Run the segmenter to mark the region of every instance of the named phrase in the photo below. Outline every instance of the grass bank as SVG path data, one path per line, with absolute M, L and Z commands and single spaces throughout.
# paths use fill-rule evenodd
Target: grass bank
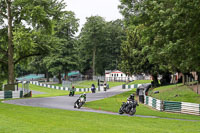
M 65 133 L 81 133 L 85 132 L 90 133 L 128 133 L 132 132 L 137 133 L 172 133 L 170 132 L 177 133 L 200 133 L 199 125 L 200 127 L 200 122 L 185 121 L 171 120 L 164 119 L 146 118 L 133 117 L 112 115 L 93 113 L 88 112 L 72 111 L 53 109 L 35 107 L 21 106 L 0 103 L 0 133 L 56 133 L 60 132 Z
M 127 84 L 129 85 L 136 84 L 140 84 L 151 83 L 152 80 L 135 80 Z
M 129 91 L 115 96 L 111 97 L 96 101 L 88 102 L 85 105 L 86 107 L 95 109 L 99 110 L 103 110 L 115 112 L 119 112 L 118 111 L 123 101 L 124 103 L 128 97 L 131 93 L 135 93 L 135 91 L 136 89 Z M 137 107 L 136 115 L 154 116 L 170 118 L 185 119 L 189 119 L 200 120 L 200 117 L 196 116 L 183 114 L 173 113 L 161 112 L 153 109 L 145 105 L 141 104 Z
M 156 88 L 155 89 L 150 91 L 149 94 L 151 96 L 161 100 L 172 101 L 191 102 L 189 103 L 199 103 L 200 105 L 200 95 L 196 94 L 192 89 L 187 86 L 183 86 L 182 84 L 177 84 L 179 85 L 172 85 L 164 86 Z M 153 92 L 155 91 L 159 91 L 159 93 L 155 94 Z
M 96 81 L 84 80 L 86 81 L 81 81 L 73 83 L 73 86 L 76 88 L 91 88 L 91 85 L 94 84 L 96 88 L 98 86 L 98 82 Z M 108 83 L 110 88 L 112 87 L 121 85 L 125 83 L 126 82 L 106 82 Z M 62 86 L 62 84 L 53 84 L 57 86 Z
M 44 92 L 44 94 L 33 94 L 32 97 L 47 97 L 60 96 L 67 95 L 70 93 L 67 91 L 54 89 L 40 86 L 35 85 L 31 84 L 29 84 L 29 89 L 32 90 L 42 92 Z M 76 94 L 81 94 L 81 92 L 76 92 Z M 19 87 L 21 87 L 21 84 L 19 84 Z

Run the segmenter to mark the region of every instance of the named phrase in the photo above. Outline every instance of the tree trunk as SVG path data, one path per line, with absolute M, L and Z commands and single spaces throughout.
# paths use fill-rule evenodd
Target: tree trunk
M 65 80 L 69 79 L 68 78 L 68 73 L 69 72 L 65 71 Z
M 46 77 L 48 83 L 49 81 L 49 74 L 47 70 L 46 72 Z
M 58 80 L 59 78 L 59 84 L 62 84 L 61 76 L 61 72 L 59 70 Z
M 96 53 L 96 45 L 93 50 L 93 65 L 92 70 L 93 68 L 93 76 L 97 75 L 96 74 L 95 65 Z
M 11 8 L 11 0 L 6 0 L 7 4 L 8 20 L 8 84 L 14 84 L 14 61 L 13 57 L 14 53 L 14 46 L 12 40 L 12 23 Z
M 157 87 L 159 85 L 158 80 L 158 76 L 156 75 L 152 75 L 153 79 L 153 84 L 152 85 L 153 87 Z
M 199 76 L 197 78 L 199 84 L 200 82 L 200 72 L 197 72 L 197 76 Z
M 182 82 L 184 86 L 186 82 L 185 83 L 186 79 L 186 78 L 185 74 L 182 73 L 183 77 L 182 75 Z

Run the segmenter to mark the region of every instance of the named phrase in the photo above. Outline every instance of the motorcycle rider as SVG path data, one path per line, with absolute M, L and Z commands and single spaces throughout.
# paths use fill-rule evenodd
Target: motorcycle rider
M 86 100 L 86 93 L 81 94 L 80 96 L 75 103 L 78 104 L 79 104 L 79 100 L 83 97 L 85 102 Z M 76 106 L 73 107 L 76 108 Z
M 82 96 L 84 99 L 85 102 L 86 100 L 86 93 L 83 93 L 79 98 L 79 100 Z
M 93 94 L 94 92 L 95 94 L 95 85 L 93 83 L 91 89 Z
M 132 104 L 135 102 L 134 98 L 134 94 L 132 94 L 128 97 L 130 98 L 127 98 L 126 106 L 124 107 L 128 107 L 128 110 L 131 109 Z M 138 105 L 138 103 L 136 102 L 137 107 Z
M 134 94 L 132 94 L 128 97 L 130 98 L 127 98 L 127 102 L 128 101 L 134 102 Z
M 75 92 L 75 89 L 73 85 L 70 91 L 69 96 L 74 96 Z

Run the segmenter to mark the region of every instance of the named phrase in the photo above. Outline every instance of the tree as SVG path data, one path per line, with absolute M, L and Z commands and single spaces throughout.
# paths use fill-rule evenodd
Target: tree
M 102 55 L 104 51 L 102 50 L 105 45 L 104 42 L 105 37 L 104 36 L 106 35 L 105 28 L 106 23 L 104 19 L 102 17 L 98 16 L 92 16 L 88 18 L 87 17 L 87 21 L 84 25 L 81 31 L 79 39 L 81 41 L 79 50 L 84 52 L 85 54 L 86 52 L 86 56 L 83 57 L 82 60 L 87 61 L 87 60 L 92 61 L 92 65 L 93 75 L 96 75 L 96 62 L 97 55 Z M 90 60 L 91 58 L 92 56 L 92 60 Z M 84 58 L 86 59 L 83 59 Z
M 199 1 L 186 1 L 188 0 L 178 1 L 174 0 L 164 1 L 158 0 L 160 1 L 145 0 L 133 1 L 121 0 L 121 4 L 119 7 L 121 10 L 121 12 L 125 18 L 125 22 L 127 27 L 134 25 L 134 26 L 143 25 L 143 29 L 141 41 L 144 45 L 143 49 L 151 49 L 147 56 L 150 62 L 154 64 L 159 64 L 160 73 L 178 72 L 187 73 L 193 71 L 199 71 L 199 61 L 198 63 L 200 48 L 198 43 L 199 37 L 199 29 L 196 27 L 200 26 L 199 19 L 198 17 L 194 17 L 199 15 Z
M 51 72 L 58 77 L 60 83 L 62 82 L 61 78 L 61 74 L 64 72 L 66 76 L 68 72 L 75 69 L 77 65 L 76 51 L 75 49 L 76 41 L 74 37 L 75 32 L 77 31 L 78 25 L 78 19 L 75 18 L 75 14 L 72 12 L 65 12 L 62 17 L 58 20 L 56 25 L 55 26 L 55 34 L 53 35 L 54 37 L 54 48 L 48 56 L 44 58 L 44 61 L 49 71 Z
M 121 20 L 118 20 L 107 22 L 101 17 L 99 16 L 93 16 L 89 18 L 88 17 L 88 21 L 85 24 L 80 34 L 78 42 L 79 42 L 79 45 L 77 46 L 79 50 L 79 60 L 80 64 L 79 69 L 83 72 L 92 68 L 93 72 L 93 75 L 99 74 L 100 75 L 104 74 L 106 68 L 107 69 L 112 69 L 110 70 L 117 69 L 120 53 L 120 46 L 123 39 L 124 41 L 125 35 L 123 27 L 123 24 Z
M 106 35 L 104 35 L 105 39 L 105 41 L 106 47 L 105 47 L 103 56 L 100 57 L 101 62 L 97 62 L 97 66 L 101 66 L 103 70 L 111 70 L 118 69 L 118 65 L 120 61 L 120 48 L 121 44 L 125 39 L 125 33 L 124 26 L 122 20 L 118 20 L 112 21 L 106 23 L 106 29 L 105 27 L 106 33 Z
M 142 40 L 143 27 L 145 26 L 141 25 L 138 25 L 140 26 L 131 26 L 128 28 L 127 29 L 127 40 L 122 43 L 121 48 L 121 62 L 120 67 L 123 72 L 128 74 L 129 75 L 145 73 L 147 74 L 151 74 L 153 78 L 153 82 L 156 87 L 158 85 L 158 81 L 157 77 L 160 71 L 159 66 L 158 64 L 154 63 L 151 62 L 148 57 L 149 52 L 151 52 L 151 49 L 143 44 L 141 40 Z
M 37 40 L 42 33 L 40 29 L 45 29 L 45 33 L 51 34 L 52 29 L 53 25 L 54 19 L 59 18 L 60 14 L 62 14 L 65 5 L 62 1 L 52 0 L 46 1 L 48 0 L 13 0 L 15 1 L 7 0 L 0 0 L 0 22 L 4 24 L 0 30 L 4 32 L 7 28 L 7 39 L 2 38 L 4 42 L 7 41 L 6 46 L 5 43 L 1 44 L 0 48 L 2 52 L 0 57 L 8 57 L 0 59 L 1 63 L 8 64 L 8 83 L 13 85 L 14 81 L 14 66 L 20 61 L 29 57 L 33 56 L 37 56 L 47 52 L 48 50 L 44 48 L 49 47 L 44 44 L 40 44 Z M 1 36 L 6 37 L 2 33 Z M 7 25 L 5 20 L 7 20 Z

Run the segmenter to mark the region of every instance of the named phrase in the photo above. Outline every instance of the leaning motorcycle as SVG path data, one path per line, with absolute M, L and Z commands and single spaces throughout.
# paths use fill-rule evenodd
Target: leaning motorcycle
M 80 109 L 85 102 L 85 101 L 84 97 L 82 97 L 78 99 L 74 104 L 74 108 L 76 108 Z
M 123 102 L 119 110 L 119 114 L 121 114 L 125 113 L 130 115 L 134 115 L 136 112 L 136 106 L 140 106 L 139 105 L 136 100 L 135 101 L 131 101 Z

